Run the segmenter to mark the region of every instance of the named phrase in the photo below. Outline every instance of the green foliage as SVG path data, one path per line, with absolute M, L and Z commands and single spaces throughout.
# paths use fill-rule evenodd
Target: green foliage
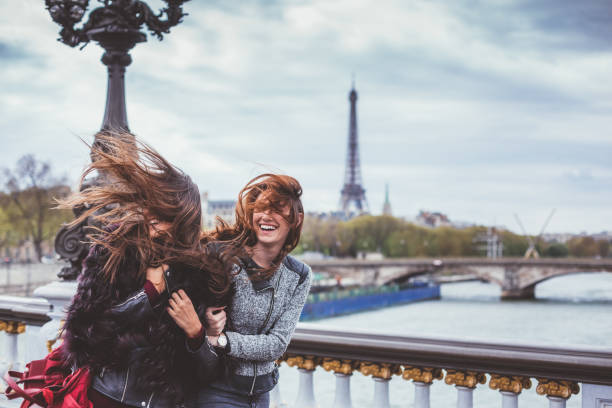
M 70 191 L 63 181 L 52 176 L 50 165 L 36 160 L 34 156 L 26 155 L 19 160 L 14 170 L 4 169 L 4 191 L 0 192 L 0 247 L 18 246 L 27 240 L 32 241 L 38 258 L 42 256 L 42 245 L 45 241 L 50 244 L 61 224 L 71 219 L 72 215 L 70 211 L 54 209 L 56 198 L 65 197 Z
M 579 237 L 571 239 L 568 243 L 569 253 L 574 257 L 594 257 L 599 254 L 599 247 L 597 243 L 594 238 L 586 236 L 588 237 Z
M 567 245 L 560 243 L 554 243 L 550 245 L 547 248 L 542 251 L 543 256 L 556 258 L 567 257 L 569 254 L 569 250 L 567 246 Z
M 603 258 L 609 256 L 610 252 L 610 242 L 606 240 L 598 240 L 597 242 L 599 255 Z
M 328 255 L 344 257 L 354 257 L 361 252 L 380 252 L 387 257 L 456 257 L 483 256 L 482 243 L 478 242 L 480 237 L 488 230 L 484 227 L 474 227 L 463 229 L 458 229 L 447 227 L 441 227 L 433 229 L 419 226 L 395 217 L 365 215 L 346 221 L 340 221 L 336 219 L 323 219 L 307 216 L 305 220 L 299 250 L 311 250 L 321 252 Z M 523 255 L 527 247 L 527 240 L 504 230 L 503 236 L 519 257 Z
M 503 252 L 504 256 L 511 257 L 523 257 L 529 245 L 528 241 L 526 237 L 515 234 L 509 231 L 500 231 L 501 236 L 503 245 Z

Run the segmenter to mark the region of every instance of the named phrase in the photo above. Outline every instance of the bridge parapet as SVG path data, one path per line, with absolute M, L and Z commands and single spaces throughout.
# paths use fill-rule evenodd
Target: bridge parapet
M 477 258 L 446 258 L 444 259 L 388 259 L 372 261 L 368 260 L 344 259 L 318 261 L 310 263 L 314 271 L 349 277 L 361 284 L 380 285 L 391 283 L 400 283 L 414 277 L 425 275 L 437 276 L 444 275 L 465 275 L 495 284 L 502 288 L 502 299 L 533 299 L 535 292 L 535 286 L 542 281 L 559 276 L 578 273 L 591 272 L 612 272 L 612 259 L 547 259 L 501 258 L 497 259 Z
M 518 406 L 519 394 L 535 385 L 537 393 L 547 398 L 551 408 L 564 408 L 570 396 L 583 392 L 582 408 L 601 408 L 604 401 L 612 402 L 612 349 L 592 347 L 551 347 L 533 344 L 509 343 L 386 335 L 362 331 L 336 330 L 300 323 L 286 353 L 280 361 L 299 369 L 300 387 L 295 407 L 316 407 L 313 377 L 317 367 L 334 372 L 336 379 L 335 407 L 351 407 L 350 379 L 354 372 L 373 377 L 374 399 L 371 406 L 389 408 L 389 382 L 396 377 L 412 382 L 415 388 L 414 404 L 416 408 L 430 408 L 430 387 L 434 381 L 438 380 L 457 388 L 457 408 L 472 408 L 473 394 L 479 386 L 489 383 L 489 388 L 500 391 L 500 405 L 504 408 Z M 281 400 L 279 387 L 273 392 L 278 407 Z
M 582 408 L 600 408 L 612 403 L 612 349 L 593 347 L 551 347 L 533 344 L 486 342 L 462 339 L 451 339 L 389 335 L 367 332 L 327 329 L 316 325 L 300 323 L 284 356 L 279 362 L 298 368 L 300 377 L 297 401 L 291 407 L 314 407 L 316 403 L 313 376 L 318 367 L 333 372 L 336 378 L 335 407 L 351 407 L 350 380 L 354 373 L 372 377 L 374 390 L 373 407 L 390 408 L 389 382 L 398 377 L 413 384 L 415 389 L 415 408 L 429 408 L 431 385 L 435 380 L 456 387 L 458 408 L 472 408 L 473 393 L 488 382 L 490 388 L 500 391 L 500 404 L 503 408 L 516 407 L 522 390 L 535 386 L 538 393 L 548 398 L 550 407 L 564 408 L 569 397 L 582 392 Z M 48 318 L 49 304 L 43 299 L 0 296 L 0 330 L 3 334 L 6 350 L 0 362 L 0 374 L 9 369 L 23 369 L 25 361 L 41 357 L 53 346 L 52 342 L 45 342 L 39 328 Z M 273 391 L 273 407 L 281 407 L 281 389 L 277 386 Z M 0 407 L 18 406 L 4 400 L 0 396 Z

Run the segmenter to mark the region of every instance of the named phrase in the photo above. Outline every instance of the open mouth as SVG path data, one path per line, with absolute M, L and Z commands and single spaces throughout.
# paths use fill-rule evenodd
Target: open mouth
M 278 227 L 273 225 L 267 224 L 259 224 L 259 228 L 263 231 L 275 231 Z

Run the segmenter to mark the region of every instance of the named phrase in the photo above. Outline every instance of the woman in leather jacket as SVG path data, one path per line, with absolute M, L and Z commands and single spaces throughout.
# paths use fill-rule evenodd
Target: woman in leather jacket
M 72 224 L 77 225 L 89 218 L 97 226 L 89 227 L 90 251 L 84 262 L 76 295 L 68 309 L 63 338 L 66 363 L 74 367 L 87 366 L 93 376 L 88 395 L 95 408 L 126 407 L 166 408 L 180 406 L 190 385 L 206 383 L 217 375 L 219 359 L 213 347 L 198 340 L 204 330 L 201 321 L 207 306 L 214 306 L 224 302 L 229 293 L 231 264 L 222 260 L 218 254 L 209 253 L 200 243 L 202 215 L 198 188 L 187 175 L 169 163 L 153 149 L 141 143 L 128 134 L 98 134 L 92 150 L 92 163 L 84 172 L 82 180 L 93 171 L 103 174 L 109 181 L 103 185 L 85 185 L 61 206 L 82 209 L 80 215 Z

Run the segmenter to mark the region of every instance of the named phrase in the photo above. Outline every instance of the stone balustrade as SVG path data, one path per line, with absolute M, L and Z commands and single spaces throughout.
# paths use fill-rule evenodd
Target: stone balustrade
M 404 402 L 395 405 L 430 408 L 431 385 L 437 381 L 456 388 L 456 408 L 471 408 L 474 404 L 474 392 L 488 383 L 488 387 L 500 392 L 500 407 L 505 408 L 518 408 L 521 391 L 534 387 L 550 408 L 564 408 L 568 399 L 582 393 L 582 408 L 612 408 L 612 348 L 590 347 L 578 347 L 567 348 L 518 343 L 504 343 L 388 335 L 365 332 L 327 329 L 317 325 L 300 323 L 286 353 L 278 362 L 297 369 L 299 378 L 298 390 L 292 406 L 296 408 L 318 407 L 313 377 L 318 366 L 335 376 L 334 408 L 352 408 L 351 380 L 355 374 L 371 377 L 374 391 L 372 403 L 367 407 L 390 408 L 389 381 L 401 381 L 414 386 L 414 403 Z M 53 287 L 40 291 L 49 299 L 0 296 L 0 336 L 4 346 L 0 361 L 0 371 L 23 368 L 24 362 L 44 356 L 52 345 L 62 317 L 59 300 L 63 292 L 68 293 L 70 289 Z M 283 381 L 272 391 L 272 407 L 281 407 L 280 396 L 284 385 Z M 0 407 L 11 407 L 16 405 L 0 399 Z

